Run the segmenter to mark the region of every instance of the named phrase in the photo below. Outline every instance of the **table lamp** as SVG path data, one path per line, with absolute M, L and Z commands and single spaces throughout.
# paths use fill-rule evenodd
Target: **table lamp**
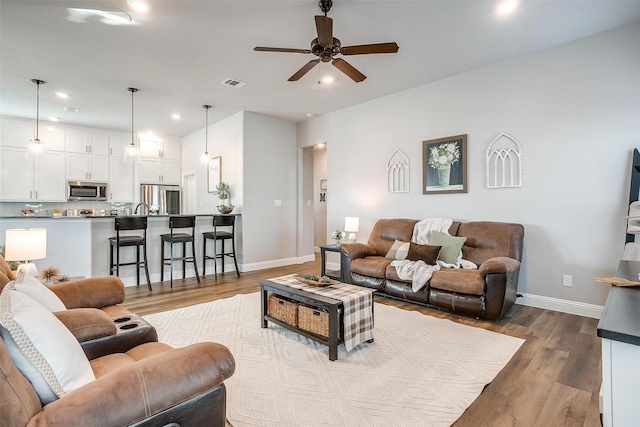
M 8 261 L 14 261 L 23 262 L 18 266 L 17 273 L 16 283 L 22 283 L 25 276 L 37 276 L 38 272 L 36 266 L 30 261 L 38 259 L 42 259 L 46 257 L 46 234 L 47 230 L 43 228 L 34 228 L 30 229 L 7 229 L 5 233 L 5 259 Z
M 349 232 L 350 234 L 348 236 L 347 240 L 352 243 L 356 241 L 356 237 L 355 233 L 359 231 L 359 218 L 357 217 L 346 217 L 345 220 L 345 232 Z

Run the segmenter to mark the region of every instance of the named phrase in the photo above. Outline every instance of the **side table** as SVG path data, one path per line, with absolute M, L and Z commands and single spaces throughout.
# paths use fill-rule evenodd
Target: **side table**
M 320 246 L 321 264 L 321 276 L 326 276 L 332 279 L 338 280 L 340 281 L 342 279 L 341 274 L 341 270 L 326 270 L 326 252 L 335 252 L 340 254 L 341 252 L 340 248 L 340 244 L 335 244 L 333 245 L 328 245 Z

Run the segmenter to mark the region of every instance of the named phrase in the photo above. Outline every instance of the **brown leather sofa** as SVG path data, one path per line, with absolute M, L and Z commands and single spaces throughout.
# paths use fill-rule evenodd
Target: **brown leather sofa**
M 385 257 L 395 240 L 410 242 L 417 219 L 381 219 L 375 225 L 367 243 L 342 243 L 341 248 L 342 281 L 374 289 L 381 295 L 448 310 L 458 313 L 495 320 L 504 316 L 513 305 L 517 295 L 517 286 L 523 248 L 524 228 L 519 224 L 495 222 L 454 222 L 449 229 L 449 234 L 468 238 L 462 248 L 463 258 L 478 265 L 478 270 L 471 270 L 444 268 L 434 272 L 428 283 L 417 292 L 413 292 L 411 282 L 400 279 L 394 267 L 390 265 L 392 260 Z
M 89 360 L 96 379 L 48 404 L 43 407 L 32 385 L 13 363 L 4 342 L 0 336 L 0 424 L 7 427 L 80 425 L 85 426 L 226 426 L 226 392 L 224 381 L 236 371 L 234 358 L 225 346 L 212 342 L 200 343 L 176 349 L 157 341 L 156 330 L 151 326 L 138 337 L 123 339 L 117 335 L 120 327 L 139 318 L 119 305 L 124 299 L 124 289 L 117 276 L 61 283 L 50 287 L 69 309 L 56 314 L 78 339 L 89 338 L 80 342 Z M 15 276 L 0 256 L 0 291 Z M 133 320 L 118 324 L 113 321 L 111 315 L 116 319 L 131 316 Z

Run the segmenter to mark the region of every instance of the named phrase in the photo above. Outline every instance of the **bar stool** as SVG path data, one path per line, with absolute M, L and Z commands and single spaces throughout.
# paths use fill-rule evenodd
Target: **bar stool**
M 203 277 L 206 273 L 206 259 L 214 259 L 214 276 L 217 281 L 217 260 L 218 258 L 222 259 L 222 273 L 224 273 L 225 264 L 224 262 L 225 256 L 233 258 L 234 263 L 237 276 L 240 276 L 235 253 L 235 215 L 213 215 L 213 231 L 203 233 Z M 207 242 L 209 239 L 213 239 L 213 256 L 207 256 Z M 225 240 L 231 240 L 232 248 L 232 252 L 225 252 Z M 221 240 L 221 253 L 217 254 L 217 241 Z M 218 227 L 231 227 L 230 231 L 219 230 Z
M 195 233 L 195 216 L 170 216 L 169 221 L 170 234 L 161 234 L 161 282 L 164 278 L 164 265 L 170 265 L 170 283 L 172 288 L 173 274 L 173 261 L 182 261 L 183 267 L 183 278 L 186 278 L 186 262 L 192 262 L 194 266 L 197 282 L 200 283 L 200 278 L 197 267 L 195 256 L 196 252 L 194 239 Z M 173 246 L 174 243 L 182 243 L 182 257 L 174 257 Z M 185 233 L 174 233 L 174 229 L 179 229 L 182 228 L 191 228 L 191 234 Z M 170 257 L 166 259 L 164 254 L 165 248 L 165 243 L 170 243 Z M 186 256 L 186 243 L 191 242 L 192 252 L 191 256 Z
M 115 223 L 116 237 L 109 238 L 110 244 L 110 275 L 116 274 L 119 277 L 119 270 L 120 266 L 136 265 L 136 284 L 140 286 L 140 268 L 144 268 L 147 282 L 148 290 L 152 290 L 148 268 L 146 240 L 147 217 L 115 217 Z M 136 246 L 136 262 L 120 263 L 120 247 L 125 247 L 128 246 Z M 129 231 L 132 230 L 143 230 L 143 235 L 129 235 L 121 236 L 119 231 Z M 140 248 L 143 252 L 143 261 L 140 260 Z M 115 261 L 114 263 L 114 248 L 116 252 Z

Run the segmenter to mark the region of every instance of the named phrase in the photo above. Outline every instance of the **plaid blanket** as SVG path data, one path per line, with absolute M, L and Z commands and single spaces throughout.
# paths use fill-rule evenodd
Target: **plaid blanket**
M 344 311 L 344 341 L 346 350 L 350 351 L 361 343 L 374 338 L 373 329 L 373 290 L 349 284 L 341 283 L 324 287 L 317 287 L 305 284 L 295 279 L 293 274 L 269 279 L 267 280 L 275 282 L 291 287 L 327 297 L 337 299 L 343 301 Z

